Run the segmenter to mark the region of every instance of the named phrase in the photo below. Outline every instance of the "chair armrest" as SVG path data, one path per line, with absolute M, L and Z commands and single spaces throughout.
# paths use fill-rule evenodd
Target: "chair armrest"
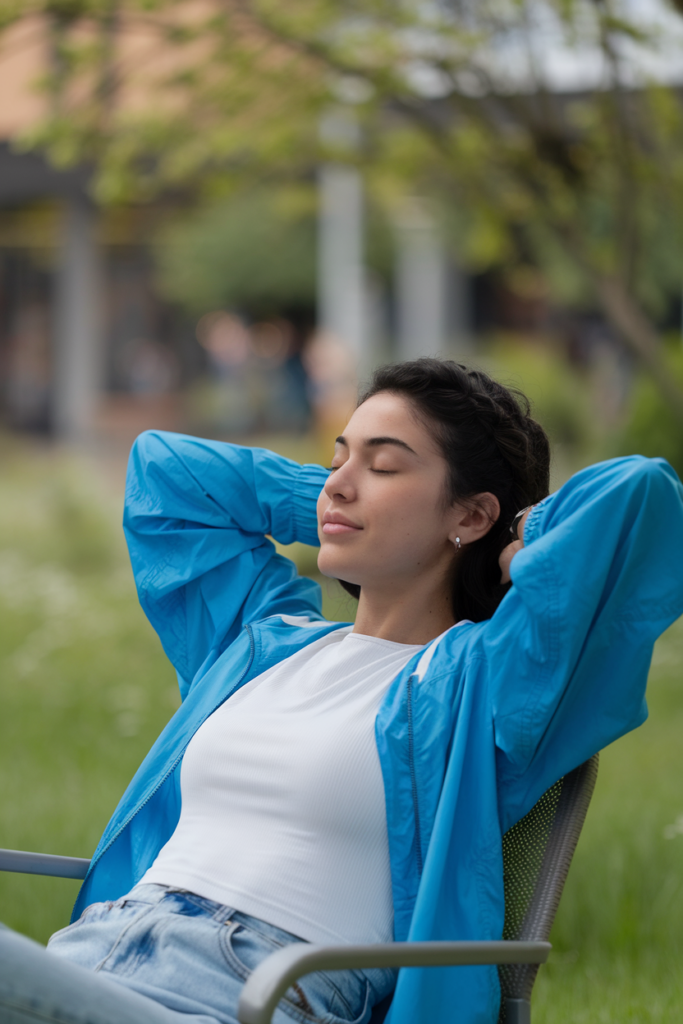
M 546 942 L 501 941 L 440 941 L 410 942 L 370 945 L 325 946 L 302 943 L 289 945 L 268 956 L 251 974 L 241 992 L 237 1013 L 239 1024 L 271 1024 L 272 1015 L 280 999 L 294 981 L 306 974 L 321 970 L 360 969 L 382 967 L 478 965 L 512 963 L 545 963 L 552 946 Z
M 36 874 L 75 879 L 85 879 L 90 863 L 89 859 L 62 856 L 19 851 L 4 849 L 0 849 L 0 871 Z

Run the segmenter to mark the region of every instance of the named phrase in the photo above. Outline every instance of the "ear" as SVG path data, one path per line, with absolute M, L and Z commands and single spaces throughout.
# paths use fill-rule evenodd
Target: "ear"
M 474 496 L 466 504 L 454 503 L 452 510 L 452 528 L 449 532 L 448 538 L 454 546 L 458 548 L 458 537 L 461 545 L 470 544 L 485 536 L 500 517 L 500 504 L 496 496 L 488 491 Z

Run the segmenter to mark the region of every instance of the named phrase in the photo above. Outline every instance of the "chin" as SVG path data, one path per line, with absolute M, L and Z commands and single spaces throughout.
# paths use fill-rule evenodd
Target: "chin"
M 335 558 L 332 553 L 328 554 L 321 550 L 318 556 L 318 570 L 323 576 L 334 579 L 343 580 L 349 583 L 360 585 L 360 580 L 356 579 L 359 573 L 343 559 Z

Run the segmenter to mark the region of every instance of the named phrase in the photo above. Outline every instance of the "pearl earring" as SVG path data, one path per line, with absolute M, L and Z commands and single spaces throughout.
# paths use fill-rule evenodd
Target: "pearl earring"
M 456 545 L 456 549 L 459 550 L 461 549 L 461 541 L 458 535 L 455 540 Z

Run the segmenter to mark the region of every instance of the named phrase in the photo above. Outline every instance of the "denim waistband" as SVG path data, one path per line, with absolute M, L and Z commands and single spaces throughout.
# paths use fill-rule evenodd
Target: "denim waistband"
M 138 899 L 150 904 L 159 904 L 166 900 L 172 903 L 174 894 L 182 895 L 183 899 L 193 904 L 207 916 L 221 924 L 229 920 L 236 921 L 283 945 L 308 941 L 303 938 L 260 919 L 187 890 L 179 889 L 155 883 L 139 883 L 123 899 L 130 900 Z M 172 913 L 172 906 L 168 909 Z
M 138 883 L 122 900 L 140 899 L 149 904 L 159 904 L 166 899 L 172 903 L 175 893 L 199 909 L 208 917 L 220 923 L 230 920 L 236 921 L 284 945 L 296 942 L 307 942 L 310 941 L 259 918 L 254 917 L 227 905 L 222 904 L 191 891 L 157 883 Z M 173 912 L 172 905 L 168 911 Z

